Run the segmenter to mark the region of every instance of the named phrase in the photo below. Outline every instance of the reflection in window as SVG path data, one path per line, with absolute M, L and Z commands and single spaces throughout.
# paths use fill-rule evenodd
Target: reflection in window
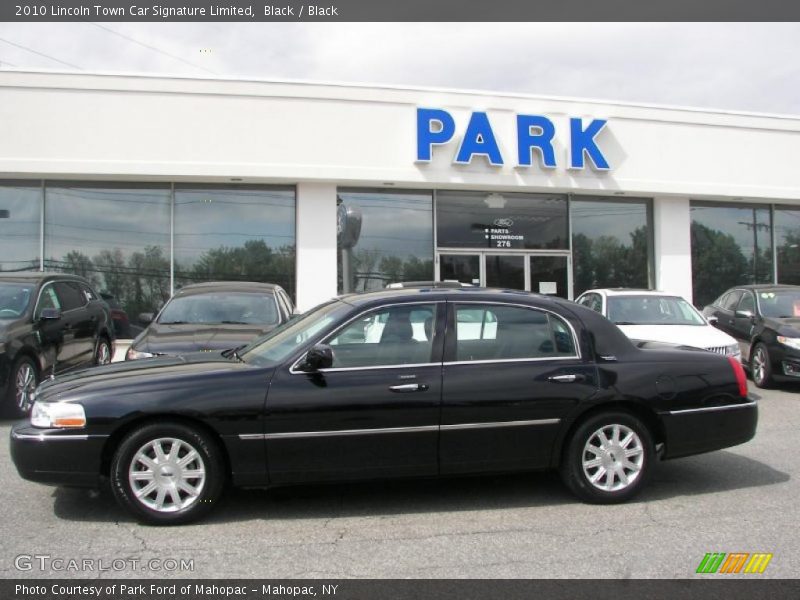
M 170 190 L 168 186 L 99 184 L 81 183 L 47 185 L 45 195 L 45 269 L 73 273 L 87 278 L 98 291 L 115 297 L 130 317 L 158 309 L 170 296 L 169 232 L 170 226 Z
M 692 202 L 691 213 L 692 280 L 694 293 L 694 305 L 705 306 L 728 288 L 738 285 L 773 282 L 773 262 L 772 258 L 770 208 L 766 206 L 726 205 Z
M 774 213 L 775 225 L 775 240 L 777 256 L 777 282 L 784 284 L 800 285 L 800 208 L 776 207 Z
M 437 194 L 437 246 L 444 247 L 499 249 L 566 249 L 568 244 L 567 197 L 563 195 L 442 191 Z
M 433 280 L 433 202 L 431 192 L 417 191 L 339 189 L 338 194 L 338 288 L 340 293 L 368 291 L 384 288 L 390 282 Z
M 0 271 L 15 271 L 38 270 L 40 266 L 40 227 L 42 196 L 41 183 L 31 184 L 23 182 L 0 182 L 0 238 L 3 242 L 0 258 Z
M 652 262 L 650 217 L 651 205 L 649 200 L 611 201 L 578 197 L 571 200 L 570 207 L 572 227 L 573 277 L 573 292 L 576 297 L 588 289 L 603 287 L 623 287 L 645 289 L 650 288 L 650 266 Z
M 252 281 L 278 284 L 293 296 L 295 285 L 295 194 L 293 188 L 274 188 L 262 186 L 176 186 L 175 195 L 174 255 L 176 288 L 189 283 L 216 280 Z

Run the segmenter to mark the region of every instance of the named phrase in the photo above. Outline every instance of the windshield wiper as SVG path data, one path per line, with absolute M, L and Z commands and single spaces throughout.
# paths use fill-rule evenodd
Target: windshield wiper
M 221 355 L 226 358 L 232 356 L 240 362 L 245 362 L 238 353 L 238 351 L 245 347 L 248 344 L 243 344 L 235 348 L 224 350 Z

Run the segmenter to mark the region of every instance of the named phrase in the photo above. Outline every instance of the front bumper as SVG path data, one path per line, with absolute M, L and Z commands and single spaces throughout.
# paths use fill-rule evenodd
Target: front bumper
M 38 429 L 26 423 L 14 426 L 11 431 L 10 440 L 11 457 L 21 477 L 28 480 L 44 484 L 83 487 L 97 487 L 100 482 L 102 449 L 107 439 L 106 435 L 89 435 L 76 430 Z
M 758 410 L 756 401 L 750 401 L 745 403 L 665 412 L 661 414 L 666 436 L 666 449 L 664 458 L 674 458 L 713 451 L 745 443 L 755 436 L 758 417 Z

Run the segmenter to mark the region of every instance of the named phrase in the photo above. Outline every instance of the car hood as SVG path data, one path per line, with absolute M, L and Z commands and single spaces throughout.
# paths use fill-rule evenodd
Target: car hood
M 37 401 L 55 401 L 67 398 L 74 399 L 98 393 L 107 397 L 113 397 L 116 391 L 130 393 L 133 389 L 137 393 L 146 394 L 150 391 L 167 387 L 191 385 L 202 385 L 203 380 L 219 380 L 221 375 L 229 373 L 233 376 L 240 376 L 242 372 L 255 368 L 237 360 L 226 358 L 218 353 L 199 353 L 188 355 L 137 360 L 73 371 L 44 381 L 37 390 Z
M 800 317 L 786 317 L 782 318 L 764 317 L 764 323 L 781 335 L 785 335 L 789 337 L 796 337 L 800 336 Z
M 729 335 L 709 325 L 701 326 L 677 325 L 620 325 L 619 328 L 630 338 L 636 340 L 644 340 L 671 343 L 671 344 L 692 346 L 700 348 L 710 348 L 726 346 L 737 344 L 736 340 Z
M 250 325 L 231 325 L 165 324 L 153 323 L 145 329 L 142 333 L 133 343 L 132 348 L 136 350 L 156 354 L 166 354 L 171 355 L 195 352 L 206 352 L 222 350 L 238 347 L 248 343 L 257 337 L 274 329 L 277 325 Z

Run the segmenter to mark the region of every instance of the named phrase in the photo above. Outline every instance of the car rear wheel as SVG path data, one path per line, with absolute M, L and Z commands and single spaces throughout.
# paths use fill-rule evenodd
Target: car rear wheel
M 17 359 L 12 368 L 6 392 L 4 411 L 11 418 L 21 418 L 28 415 L 32 406 L 32 397 L 39 381 L 38 369 L 34 361 L 25 355 Z
M 179 423 L 145 425 L 133 431 L 123 440 L 114 456 L 111 467 L 111 485 L 117 501 L 140 521 L 151 524 L 170 525 L 187 523 L 199 519 L 215 506 L 222 494 L 225 480 L 225 468 L 220 449 L 214 440 L 204 431 Z
M 110 344 L 106 338 L 100 337 L 97 342 L 97 345 L 95 351 L 95 365 L 105 365 L 111 363 L 111 349 Z
M 641 490 L 650 471 L 655 453 L 651 434 L 645 425 L 633 415 L 623 412 L 609 412 L 592 416 L 578 426 L 568 443 L 560 469 L 562 478 L 571 491 L 582 500 L 592 503 L 617 503 L 627 501 Z
M 766 347 L 763 343 L 758 343 L 753 350 L 750 367 L 752 378 L 756 386 L 760 388 L 770 388 L 773 382 L 772 369 L 768 351 Z

